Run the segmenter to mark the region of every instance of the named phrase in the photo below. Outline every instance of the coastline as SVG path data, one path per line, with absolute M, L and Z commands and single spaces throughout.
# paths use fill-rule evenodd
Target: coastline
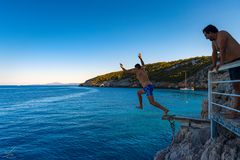
M 45 87 L 43 86 L 52 87 L 67 86 L 73 87 L 71 86 L 76 87 L 86 87 L 101 88 L 128 88 L 128 89 L 132 88 L 136 88 L 140 89 L 143 87 L 137 86 L 139 87 L 129 86 L 106 86 L 100 87 L 102 86 L 86 85 L 80 85 L 82 84 L 74 85 L 69 84 L 55 85 L 51 85 L 39 84 L 41 85 L 35 84 L 37 85 L 33 84 L 34 85 L 29 84 L 31 85 L 0 85 L 0 87 L 22 87 L 26 86 L 27 88 L 28 86 L 32 87 L 30 86 L 35 87 L 35 86 L 39 87 L 37 86 L 42 87 L 40 86 Z M 163 89 L 178 90 L 180 91 L 180 87 L 178 88 L 173 88 L 175 87 L 170 88 L 166 87 L 158 87 L 154 86 L 154 89 Z M 205 88 L 197 88 L 193 91 L 207 91 L 207 89 Z M 183 89 L 182 91 L 184 91 Z M 185 92 L 187 92 L 186 90 Z
M 81 85 L 81 84 L 77 86 L 82 87 L 89 87 L 104 88 L 137 88 L 141 89 L 143 87 L 137 86 L 138 87 L 130 86 L 105 86 L 91 85 Z M 179 92 L 181 87 L 176 87 L 178 88 L 174 87 L 169 87 L 171 88 L 167 87 L 158 87 L 154 86 L 154 89 L 166 89 L 175 90 L 179 90 Z M 207 88 L 194 88 L 194 91 L 207 91 Z M 183 90 L 182 90 L 183 92 L 185 91 Z M 187 92 L 186 90 L 185 92 Z

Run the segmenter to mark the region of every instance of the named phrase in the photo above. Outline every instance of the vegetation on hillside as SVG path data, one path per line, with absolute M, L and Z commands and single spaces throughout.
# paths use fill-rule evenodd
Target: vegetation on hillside
M 208 56 L 204 56 L 202 57 L 197 57 L 185 59 L 181 59 L 176 61 L 166 62 L 160 62 L 146 65 L 146 70 L 148 71 L 151 81 L 155 82 L 159 82 L 163 81 L 168 82 L 180 82 L 184 80 L 185 75 L 185 71 L 187 72 L 187 76 L 189 77 L 195 74 L 196 72 L 201 70 L 207 66 L 211 64 L 211 58 Z M 103 75 L 98 76 L 90 80 L 92 84 L 97 84 L 101 83 L 105 81 L 114 80 L 119 80 L 124 79 L 129 77 L 132 82 L 136 81 L 136 79 L 135 75 L 128 74 L 121 72 L 123 71 L 117 71 L 119 72 L 114 72 Z

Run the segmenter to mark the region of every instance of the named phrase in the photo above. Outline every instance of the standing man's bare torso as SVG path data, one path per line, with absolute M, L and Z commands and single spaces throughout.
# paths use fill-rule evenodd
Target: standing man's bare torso
M 225 54 L 221 56 L 223 56 L 223 61 L 224 63 L 228 63 L 240 58 L 240 45 L 228 32 L 224 31 L 219 31 L 217 34 L 217 38 L 216 40 L 212 42 L 212 46 L 218 51 L 220 52 L 221 46 L 222 48 L 224 44 L 225 46 Z

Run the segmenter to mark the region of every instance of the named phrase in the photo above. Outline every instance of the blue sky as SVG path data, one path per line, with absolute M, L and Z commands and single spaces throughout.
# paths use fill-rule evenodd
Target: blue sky
M 138 62 L 137 56 L 138 52 L 143 52 L 143 57 L 146 63 L 151 63 L 161 61 L 168 61 L 197 56 L 207 55 L 211 55 L 211 47 L 210 42 L 205 39 L 202 33 L 202 28 L 209 24 L 214 24 L 220 29 L 229 31 L 237 41 L 240 41 L 240 23 L 239 19 L 240 11 L 240 0 L 234 0 L 165 0 L 80 0 L 1 0 L 0 3 L 0 73 L 0 84 L 42 84 L 56 81 L 65 83 L 76 82 L 83 82 L 89 78 L 108 72 L 119 70 L 119 62 L 122 62 L 128 69 Z

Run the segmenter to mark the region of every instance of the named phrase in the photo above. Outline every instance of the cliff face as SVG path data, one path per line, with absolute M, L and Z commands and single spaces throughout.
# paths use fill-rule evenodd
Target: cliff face
M 210 140 L 210 126 L 200 127 L 201 128 L 191 127 L 182 127 L 176 136 L 174 143 L 168 147 L 168 148 L 157 153 L 154 160 L 240 160 L 240 138 L 218 124 L 217 129 L 219 137 L 214 140 Z M 233 89 L 231 84 L 223 83 L 213 85 L 213 91 L 225 93 L 232 93 Z M 214 95 L 213 100 L 214 102 L 228 106 L 232 106 L 233 99 L 228 96 L 218 95 Z M 224 80 L 229 80 L 229 76 L 228 72 L 218 73 L 213 75 L 213 81 Z M 223 115 L 230 112 L 217 106 L 213 107 L 213 112 L 221 113 Z M 207 105 L 207 103 L 203 103 L 203 105 Z M 206 106 L 202 106 L 202 108 L 206 108 Z
M 151 64 L 146 65 L 146 70 L 148 71 L 150 79 L 157 88 L 178 88 L 185 87 L 185 71 L 187 74 L 187 87 L 193 87 L 197 89 L 207 89 L 207 74 L 211 61 L 210 57 L 196 57 L 192 58 L 181 60 L 169 62 L 162 62 Z M 141 87 L 138 81 L 134 75 L 125 74 L 121 71 L 117 72 L 114 72 L 99 76 L 86 81 L 85 83 L 80 84 L 81 86 L 114 87 Z
M 222 130 L 222 135 L 221 135 L 215 140 L 214 141 L 210 139 L 210 129 L 209 127 L 199 128 L 192 128 L 186 127 L 188 128 L 181 128 L 181 129 L 177 135 L 174 143 L 166 149 L 161 151 L 156 154 L 155 159 L 156 160 L 240 160 L 240 139 L 236 137 L 226 130 Z

